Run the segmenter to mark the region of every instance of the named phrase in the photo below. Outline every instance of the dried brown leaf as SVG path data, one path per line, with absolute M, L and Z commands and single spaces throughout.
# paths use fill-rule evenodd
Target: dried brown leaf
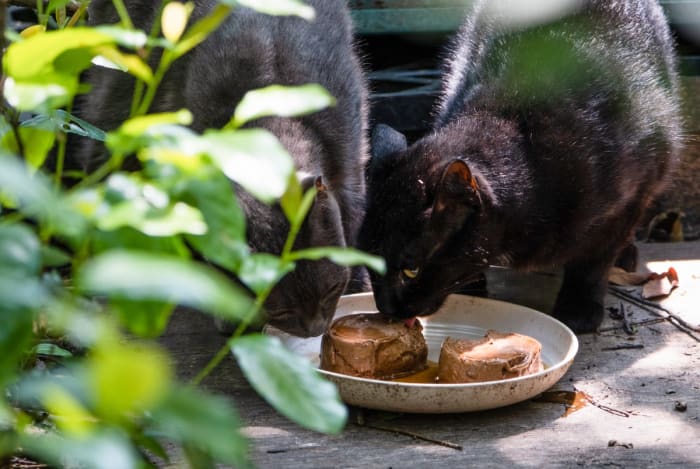
M 667 272 L 660 274 L 652 274 L 647 282 L 644 284 L 642 292 L 642 297 L 646 299 L 668 296 L 674 288 L 678 286 L 679 282 L 678 274 L 674 268 L 670 267 Z
M 614 267 L 610 270 L 608 279 L 610 283 L 621 286 L 641 285 L 650 278 L 650 274 L 638 272 L 628 272 L 619 267 Z

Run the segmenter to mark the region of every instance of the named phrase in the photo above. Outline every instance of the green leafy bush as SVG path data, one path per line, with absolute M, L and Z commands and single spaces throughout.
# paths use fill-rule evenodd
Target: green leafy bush
M 187 128 L 192 118 L 187 110 L 166 114 L 146 114 L 167 67 L 206 38 L 239 3 L 270 14 L 297 15 L 311 20 L 314 10 L 297 0 L 223 0 L 209 15 L 184 30 L 192 6 L 172 3 L 163 10 L 163 37 L 157 27 L 150 35 L 133 29 L 120 0 L 114 0 L 123 21 L 117 27 L 77 27 L 84 3 L 73 16 L 65 15 L 65 2 L 50 2 L 48 11 L 38 12 L 43 24 L 11 42 L 3 57 L 5 103 L 0 128 L 0 356 L 0 382 L 5 392 L 0 398 L 0 458 L 21 454 L 55 465 L 81 464 L 86 467 L 140 467 L 151 464 L 144 455 L 167 459 L 162 443 L 166 439 L 179 445 L 193 467 L 210 467 L 216 462 L 242 467 L 251 465 L 238 416 L 227 400 L 204 392 L 196 386 L 231 351 L 254 388 L 279 412 L 305 427 L 322 432 L 340 432 L 347 417 L 334 386 L 322 379 L 310 363 L 288 352 L 276 338 L 244 331 L 258 316 L 270 289 L 301 260 L 325 257 L 345 265 L 365 264 L 381 272 L 383 261 L 353 250 L 329 247 L 292 251 L 293 241 L 313 199 L 315 189 L 302 193 L 291 158 L 273 135 L 261 129 L 240 129 L 243 124 L 266 115 L 297 116 L 335 104 L 332 96 L 315 84 L 289 88 L 274 86 L 248 93 L 225 128 L 196 134 Z M 190 384 L 178 384 L 169 355 L 153 340 L 163 332 L 176 305 L 186 305 L 239 324 L 237 331 Z M 107 134 L 65 111 L 82 88 L 78 77 L 95 59 L 106 60 L 137 78 L 131 118 L 118 129 Z M 245 219 L 230 182 L 235 181 L 264 203 L 280 202 L 292 228 L 281 256 L 250 253 L 245 237 Z M 70 188 L 62 186 L 66 136 L 70 132 L 106 141 L 112 158 Z M 217 269 L 195 260 L 194 252 L 235 273 L 257 296 L 252 298 Z M 165 49 L 154 71 L 141 59 L 155 46 Z M 123 172 L 121 163 L 132 154 L 143 164 L 141 171 Z M 48 175 L 42 168 L 52 147 L 57 155 L 56 169 Z M 49 19 L 57 24 L 58 30 L 44 31 Z M 20 123 L 19 112 L 33 114 Z

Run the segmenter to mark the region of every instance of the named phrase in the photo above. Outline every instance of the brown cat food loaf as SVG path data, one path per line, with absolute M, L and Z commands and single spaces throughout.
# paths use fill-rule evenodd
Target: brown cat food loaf
M 465 383 L 491 381 L 517 377 L 539 372 L 544 368 L 541 359 L 541 344 L 535 339 L 524 335 L 513 333 L 505 333 L 489 330 L 483 338 L 474 340 L 470 339 L 457 339 L 448 337 L 442 344 L 438 368 L 438 378 L 440 383 Z
M 422 326 L 417 319 L 413 324 L 381 314 L 364 313 L 341 317 L 336 320 L 322 338 L 320 369 L 359 377 L 379 379 L 390 379 L 411 374 L 423 370 L 427 365 L 427 346 L 422 333 Z

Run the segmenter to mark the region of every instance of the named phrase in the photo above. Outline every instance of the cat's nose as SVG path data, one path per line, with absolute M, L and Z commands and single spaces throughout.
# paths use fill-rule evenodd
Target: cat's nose
M 381 313 L 400 319 L 407 319 L 422 315 L 423 314 L 421 310 L 416 308 L 416 305 L 408 302 L 400 293 L 394 290 L 379 287 L 381 288 L 375 288 L 374 294 L 376 306 Z
M 378 308 L 379 312 L 392 316 L 396 316 L 398 309 L 398 303 L 395 298 L 388 289 L 374 287 L 374 296 L 377 308 Z

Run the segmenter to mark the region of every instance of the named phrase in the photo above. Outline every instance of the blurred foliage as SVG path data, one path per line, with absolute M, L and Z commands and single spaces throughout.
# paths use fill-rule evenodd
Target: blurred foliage
M 162 37 L 134 30 L 121 1 L 114 0 L 122 21 L 117 25 L 102 28 L 81 25 L 86 2 L 71 16 L 66 11 L 67 1 L 52 1 L 46 6 L 38 2 L 40 25 L 7 37 L 14 39 L 3 54 L 4 105 L 0 125 L 0 353 L 0 382 L 5 391 L 0 398 L 0 458 L 22 455 L 56 466 L 144 468 L 167 460 L 164 442 L 178 445 L 192 467 L 213 467 L 217 462 L 238 467 L 250 467 L 247 442 L 239 430 L 242 424 L 230 402 L 197 388 L 197 384 L 232 350 L 250 384 L 278 411 L 303 426 L 322 432 L 340 432 L 347 416 L 334 386 L 323 380 L 309 362 L 287 351 L 277 339 L 258 334 L 245 335 L 246 325 L 258 319 L 261 306 L 277 281 L 294 268 L 295 261 L 325 257 L 345 265 L 365 264 L 382 271 L 383 261 L 353 250 L 330 247 L 284 252 L 279 256 L 251 253 L 245 238 L 245 218 L 232 187 L 232 180 L 265 203 L 280 202 L 295 234 L 309 208 L 314 189 L 302 194 L 291 157 L 273 135 L 261 129 L 240 129 L 242 125 L 263 115 L 298 116 L 334 105 L 334 98 L 314 84 L 293 87 L 273 86 L 248 93 L 225 128 L 196 134 L 187 128 L 192 118 L 187 110 L 166 114 L 146 114 L 162 76 L 171 64 L 206 38 L 238 4 L 268 13 L 313 18 L 313 9 L 296 0 L 224 0 L 207 16 L 185 29 L 193 6 L 171 2 L 162 12 Z M 164 330 L 176 305 L 186 305 L 241 325 L 235 334 L 190 384 L 178 383 L 169 355 L 154 341 Z M 138 79 L 130 119 L 108 134 L 66 111 L 77 94 L 84 91 L 79 74 L 94 62 L 107 63 Z M 105 141 L 112 158 L 68 188 L 62 184 L 67 132 Z M 203 258 L 236 274 L 255 298 L 214 268 L 194 259 Z M 142 60 L 156 45 L 165 49 L 155 71 Z M 126 172 L 121 169 L 125 157 L 135 154 L 144 165 L 142 171 Z M 43 167 L 50 150 L 57 155 L 56 169 L 48 174 Z

